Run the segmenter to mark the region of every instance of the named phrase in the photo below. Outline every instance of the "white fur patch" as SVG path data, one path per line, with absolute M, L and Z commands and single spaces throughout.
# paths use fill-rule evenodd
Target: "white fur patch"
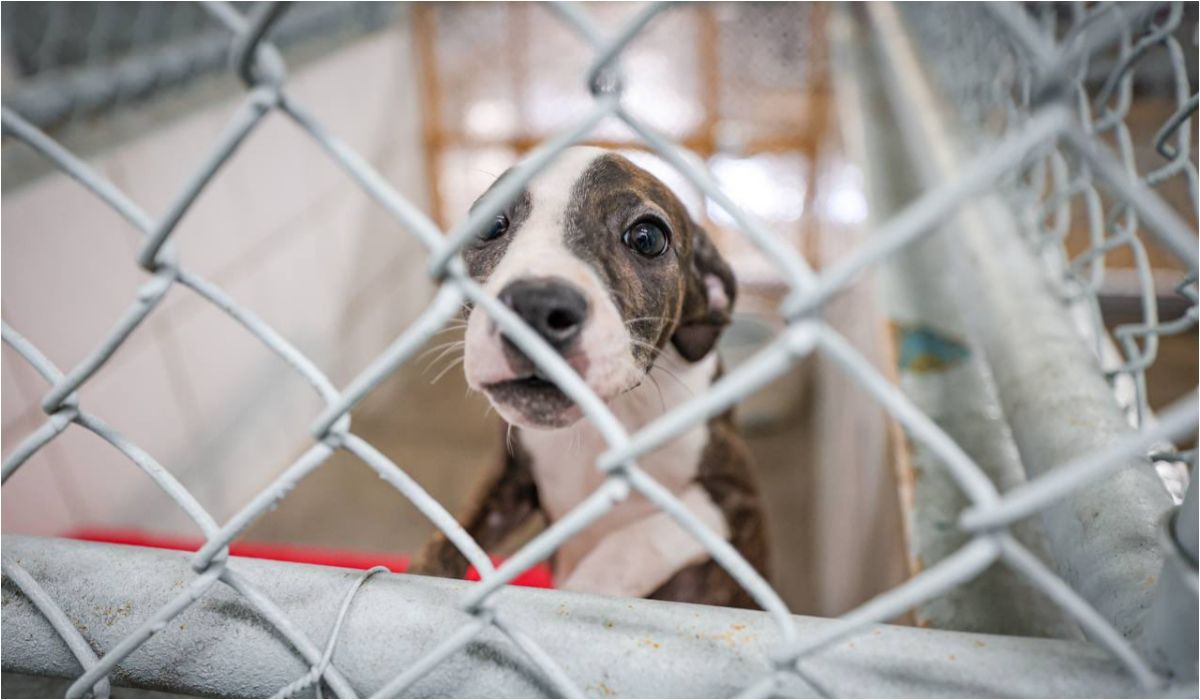
M 550 431 L 521 431 L 517 437 L 529 455 L 541 505 L 551 520 L 558 520 L 602 484 L 605 476 L 596 466 L 597 459 L 609 447 L 590 421 L 581 421 L 567 428 Z M 630 563 L 626 554 L 607 562 L 617 551 L 615 543 L 598 549 L 607 538 L 617 535 L 615 542 L 646 537 L 649 542 L 674 541 L 677 525 L 668 518 L 659 518 L 657 509 L 642 496 L 635 494 L 560 547 L 553 562 L 556 581 L 571 580 L 574 569 L 589 558 L 589 570 L 603 565 L 624 566 Z M 610 409 L 631 434 L 661 415 L 707 390 L 716 368 L 716 353 L 697 363 L 689 364 L 669 345 L 663 351 L 649 377 L 641 385 L 609 402 Z M 709 438 L 706 424 L 701 424 L 639 459 L 639 466 L 679 497 L 694 489 L 700 458 Z M 702 490 L 685 501 L 693 512 L 724 537 L 729 536 L 723 519 Z M 634 547 L 636 554 L 632 565 L 650 572 L 661 571 L 668 562 L 649 549 Z M 609 590 L 612 595 L 643 596 L 646 592 Z M 584 578 L 576 578 L 574 586 L 583 591 L 587 585 Z M 672 573 L 685 565 L 672 560 L 668 568 Z M 633 531 L 626 528 L 643 520 L 648 524 Z
M 650 595 L 683 568 L 705 561 L 710 555 L 702 544 L 665 513 L 659 512 L 607 533 L 556 586 L 562 589 L 610 596 L 643 597 Z M 725 540 L 729 537 L 728 528 L 720 511 L 702 487 L 693 484 L 680 495 L 681 502 L 704 523 Z

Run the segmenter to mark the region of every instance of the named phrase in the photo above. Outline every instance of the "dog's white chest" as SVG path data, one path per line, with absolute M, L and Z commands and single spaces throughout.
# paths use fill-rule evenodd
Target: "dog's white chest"
M 529 456 L 542 508 L 552 521 L 560 519 L 589 495 L 604 481 L 606 475 L 596 468 L 597 458 L 609 448 L 600 433 L 585 418 L 570 428 L 548 431 L 523 430 L 518 438 Z M 610 407 L 620 422 L 632 434 L 674 407 L 702 393 L 709 385 L 716 366 L 715 355 L 690 366 L 671 349 L 663 354 L 674 377 L 661 370 L 652 370 L 653 382 L 649 378 L 636 388 L 611 402 Z M 638 463 L 643 470 L 677 495 L 683 495 L 696 478 L 702 454 L 708 440 L 708 428 L 703 423 L 641 458 Z M 639 521 L 655 515 L 657 509 L 635 492 L 625 501 L 566 543 L 556 554 L 554 565 L 556 580 L 565 580 L 584 557 L 594 550 L 600 542 Z M 654 567 L 652 562 L 623 562 L 622 567 Z M 638 536 L 655 536 L 643 528 Z

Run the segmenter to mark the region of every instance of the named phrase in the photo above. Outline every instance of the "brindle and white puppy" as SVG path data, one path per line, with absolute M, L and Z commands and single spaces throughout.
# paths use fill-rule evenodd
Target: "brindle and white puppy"
M 516 312 L 549 342 L 608 405 L 631 434 L 679 404 L 704 393 L 721 371 L 714 346 L 729 317 L 736 285 L 729 267 L 677 197 L 662 182 L 620 155 L 599 148 L 571 148 L 528 188 L 463 255 L 471 275 Z M 461 522 L 484 549 L 493 548 L 539 508 L 551 524 L 588 496 L 605 478 L 594 465 L 607 444 L 574 403 L 542 375 L 481 310 L 472 309 L 467 323 L 464 372 L 471 388 L 483 392 L 512 428 L 507 456 Z M 600 594 L 646 597 L 725 605 L 752 605 L 748 597 L 692 537 L 636 493 L 558 549 L 552 564 L 557 587 Z M 639 459 L 639 465 L 682 500 L 707 526 L 727 539 L 758 570 L 765 573 L 766 544 L 763 517 L 747 451 L 727 411 Z M 462 577 L 468 563 L 440 533 L 425 547 L 411 571 Z

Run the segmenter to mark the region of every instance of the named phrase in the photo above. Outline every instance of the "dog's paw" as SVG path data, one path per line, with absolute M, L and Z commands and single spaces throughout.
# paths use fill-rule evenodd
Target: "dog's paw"
M 557 588 L 570 591 L 598 595 L 625 597 L 643 597 L 654 589 L 642 581 L 645 577 L 626 563 L 618 562 L 609 562 L 604 564 L 590 565 L 586 559 L 563 582 L 556 584 Z

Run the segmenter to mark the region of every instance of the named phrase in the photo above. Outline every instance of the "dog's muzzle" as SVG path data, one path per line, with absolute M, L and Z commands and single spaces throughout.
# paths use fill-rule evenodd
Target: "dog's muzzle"
M 504 287 L 498 295 L 500 301 L 509 307 L 549 344 L 561 354 L 566 355 L 577 346 L 587 317 L 588 303 L 583 294 L 565 281 L 551 278 L 517 280 Z M 505 337 L 506 352 L 521 352 Z
M 583 346 L 584 329 L 589 315 L 589 303 L 581 291 L 562 278 L 538 277 L 515 280 L 503 287 L 497 298 L 512 310 L 582 375 L 588 368 L 588 354 Z M 573 401 L 545 376 L 541 369 L 534 363 L 507 337 L 501 332 L 498 344 L 508 371 L 506 378 L 481 384 L 482 388 L 505 417 L 511 421 L 518 416 L 527 424 L 551 427 L 568 424 L 576 419 L 578 412 Z

